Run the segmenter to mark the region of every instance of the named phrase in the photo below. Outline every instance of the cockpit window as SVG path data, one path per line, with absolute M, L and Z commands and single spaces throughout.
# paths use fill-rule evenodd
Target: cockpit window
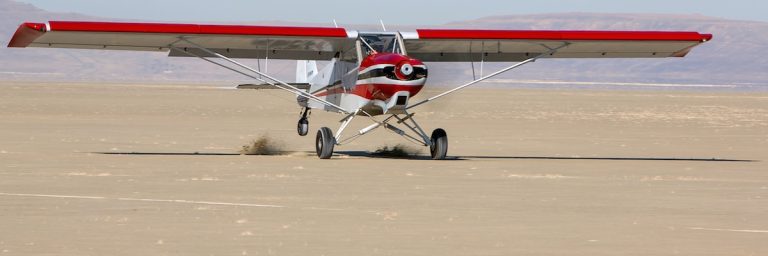
M 400 53 L 399 45 L 397 43 L 397 37 L 393 34 L 364 34 L 360 36 L 362 40 L 369 44 L 374 50 L 380 53 Z M 370 55 L 370 49 L 366 46 L 364 50 L 365 55 Z

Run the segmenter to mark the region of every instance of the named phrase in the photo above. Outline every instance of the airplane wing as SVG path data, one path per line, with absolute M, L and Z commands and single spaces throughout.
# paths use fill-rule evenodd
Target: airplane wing
M 617 31 L 563 31 L 541 30 L 466 30 L 444 29 L 418 29 L 414 32 L 401 32 L 408 55 L 424 61 L 437 62 L 466 62 L 471 61 L 512 62 L 522 61 L 567 44 L 567 46 L 560 49 L 545 58 L 649 58 L 684 57 L 693 47 L 712 39 L 712 35 L 693 32 Z
M 181 24 L 97 22 L 51 21 L 47 23 L 26 23 L 21 25 L 9 43 L 8 47 L 34 47 L 156 51 L 169 52 L 170 56 L 189 57 L 185 53 L 171 49 L 171 45 L 202 56 L 210 56 L 196 49 L 181 38 L 230 57 L 239 58 L 259 58 L 309 60 L 328 60 L 340 53 L 344 59 L 356 57 L 354 50 L 357 33 L 342 28 Z M 683 57 L 694 47 L 711 39 L 713 35 L 691 32 L 582 31 L 510 30 L 419 29 L 414 32 L 401 32 L 409 56 L 432 62 L 493 61 L 506 62 L 521 61 L 566 44 L 569 44 L 547 58 L 642 58 Z
M 308 60 L 327 60 L 332 58 L 338 53 L 351 56 L 356 56 L 355 48 L 356 32 L 349 32 L 342 28 L 221 25 L 141 23 L 51 21 L 47 23 L 25 23 L 20 26 L 7 47 L 34 47 L 152 51 L 169 52 L 169 56 L 189 57 L 185 53 L 170 49 L 171 45 L 183 49 L 189 47 L 188 51 L 204 56 L 210 55 L 192 48 L 189 43 L 179 40 L 183 38 L 204 47 L 234 58 L 258 58 Z

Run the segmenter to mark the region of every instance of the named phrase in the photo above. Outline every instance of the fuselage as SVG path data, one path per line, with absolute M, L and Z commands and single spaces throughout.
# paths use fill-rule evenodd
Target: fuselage
M 372 115 L 377 115 L 404 111 L 409 99 L 419 93 L 426 83 L 428 74 L 426 65 L 421 61 L 402 54 L 392 53 L 372 53 L 364 58 L 357 69 L 347 73 L 356 73 L 356 79 L 340 79 L 319 90 L 312 92 L 315 96 L 337 103 L 346 108 L 351 112 L 360 109 Z

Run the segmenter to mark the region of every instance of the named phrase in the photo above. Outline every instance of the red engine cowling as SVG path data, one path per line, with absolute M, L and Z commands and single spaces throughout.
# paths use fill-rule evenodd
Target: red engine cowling
M 421 61 L 404 55 L 391 53 L 377 53 L 368 56 L 363 60 L 359 69 L 358 85 L 365 85 L 372 98 L 383 100 L 389 99 L 393 95 L 401 91 L 408 91 L 412 97 L 417 94 L 423 87 L 426 82 L 428 74 L 426 65 Z

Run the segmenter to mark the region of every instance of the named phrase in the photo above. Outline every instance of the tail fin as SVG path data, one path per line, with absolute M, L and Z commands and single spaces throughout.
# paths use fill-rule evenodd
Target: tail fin
M 316 61 L 297 60 L 296 79 L 296 83 L 310 83 L 314 77 L 318 74 L 318 70 L 317 66 Z

